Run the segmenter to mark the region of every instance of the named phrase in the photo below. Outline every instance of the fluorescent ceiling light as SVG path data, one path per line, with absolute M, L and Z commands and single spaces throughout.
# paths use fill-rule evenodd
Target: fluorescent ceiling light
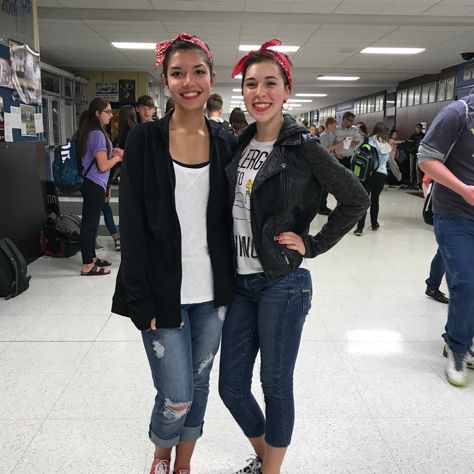
M 242 100 L 243 98 L 243 96 L 234 96 L 230 97 L 233 99 L 237 99 Z
M 285 53 L 297 52 L 299 50 L 299 46 L 287 46 L 282 45 L 278 46 L 273 46 L 269 48 L 267 49 L 269 49 Z M 239 45 L 239 51 L 255 51 L 260 49 L 260 45 Z
M 242 74 L 239 74 L 235 76 L 234 79 L 239 80 L 243 79 L 242 78 Z
M 288 99 L 287 103 L 288 102 L 292 102 L 303 103 L 309 103 L 313 102 L 312 100 L 308 99 Z
M 426 50 L 423 48 L 407 48 L 385 47 L 369 47 L 364 49 L 359 53 L 366 54 L 388 54 L 386 55 L 395 54 L 407 55 L 414 54 L 418 54 Z
M 298 93 L 294 95 L 297 97 L 326 97 L 327 95 L 328 94 L 318 93 Z
M 291 103 L 291 106 L 289 107 L 300 107 L 303 105 L 301 104 L 295 103 Z
M 156 46 L 156 43 L 147 43 L 127 42 L 112 42 L 112 45 L 117 48 L 122 49 L 130 49 L 149 50 L 154 50 Z
M 359 79 L 359 77 L 357 76 L 330 76 L 322 75 L 317 77 L 317 80 L 334 81 L 355 81 Z
M 231 90 L 234 92 L 240 92 L 241 94 L 242 90 L 240 88 L 236 88 Z

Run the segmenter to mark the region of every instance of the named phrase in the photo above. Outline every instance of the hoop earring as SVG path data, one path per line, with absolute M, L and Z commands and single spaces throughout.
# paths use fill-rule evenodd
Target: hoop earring
M 283 111 L 289 111 L 290 105 L 286 102 L 285 101 L 282 107 Z M 285 109 L 285 104 L 288 107 L 286 108 Z

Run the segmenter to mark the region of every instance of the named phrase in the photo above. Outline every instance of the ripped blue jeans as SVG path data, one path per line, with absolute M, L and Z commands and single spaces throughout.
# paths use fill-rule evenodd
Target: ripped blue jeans
M 226 309 L 225 307 L 215 308 L 212 301 L 206 303 L 181 305 L 181 316 L 184 324 L 183 328 L 161 328 L 154 331 L 143 331 L 142 336 L 157 393 L 150 423 L 149 436 L 151 440 L 158 448 L 169 448 L 175 446 L 182 441 L 195 441 L 202 435 L 204 417 L 208 400 L 210 375 L 215 355 L 218 351 Z

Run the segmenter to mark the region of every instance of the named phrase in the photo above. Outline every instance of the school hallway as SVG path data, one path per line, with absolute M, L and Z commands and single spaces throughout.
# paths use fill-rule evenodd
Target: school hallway
M 445 379 L 442 334 L 448 307 L 424 296 L 425 282 L 436 246 L 433 230 L 421 221 L 422 199 L 405 191 L 386 187 L 381 196 L 380 228 L 376 233 L 366 228 L 361 238 L 350 233 L 328 253 L 309 261 L 314 291 L 311 313 L 307 317 L 295 373 L 296 425 L 292 442 L 281 473 L 301 473 L 310 474 L 473 473 L 474 442 L 474 371 L 470 371 L 468 388 L 451 387 Z M 14 299 L 0 303 L 0 473 L 148 474 L 154 450 L 146 434 L 155 393 L 140 334 L 128 319 L 109 313 L 120 256 L 109 237 L 98 238 L 104 247 L 97 255 L 113 262 L 112 275 L 98 278 L 80 278 L 80 254 L 68 259 L 40 258 L 28 267 L 32 277 L 29 290 Z M 211 377 L 211 391 L 203 435 L 196 448 L 192 466 L 192 474 L 230 474 L 244 466 L 252 450 L 217 394 L 218 358 Z M 313 222 L 312 234 L 327 220 L 322 215 Z M 254 378 L 255 391 L 262 400 L 257 367 Z

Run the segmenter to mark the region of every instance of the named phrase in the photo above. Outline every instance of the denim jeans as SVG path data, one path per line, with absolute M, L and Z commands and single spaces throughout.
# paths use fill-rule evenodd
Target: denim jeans
M 275 447 L 286 447 L 290 444 L 294 422 L 293 374 L 304 322 L 311 305 L 312 289 L 311 277 L 308 270 L 300 269 L 276 282 L 269 282 L 264 274 L 238 275 L 237 280 L 236 296 L 229 308 L 224 326 L 221 352 L 219 390 L 221 398 L 247 437 L 259 437 L 265 434 L 266 443 Z M 262 412 L 251 391 L 252 374 L 256 356 L 260 350 L 261 364 L 260 377 L 265 400 L 265 416 Z
M 446 275 L 450 296 L 448 310 L 448 319 L 443 337 L 450 348 L 457 353 L 466 353 L 471 346 L 474 333 L 474 221 L 451 214 L 434 214 L 434 221 L 435 233 L 446 268 Z
M 427 287 L 439 289 L 443 277 L 446 271 L 444 262 L 439 246 L 435 255 L 432 260 L 430 268 L 430 273 L 428 279 L 424 282 L 426 282 Z
M 175 446 L 181 441 L 197 440 L 202 434 L 203 422 L 208 399 L 210 374 L 215 355 L 218 351 L 226 307 L 215 308 L 212 302 L 180 306 L 183 328 L 161 328 L 154 331 L 143 331 L 142 336 L 157 393 L 151 419 L 149 434 L 151 441 L 160 448 L 167 448 Z
M 111 236 L 114 236 L 118 234 L 118 232 L 114 221 L 113 214 L 110 204 L 108 202 L 104 202 L 102 206 L 102 210 L 104 218 L 105 224 Z

